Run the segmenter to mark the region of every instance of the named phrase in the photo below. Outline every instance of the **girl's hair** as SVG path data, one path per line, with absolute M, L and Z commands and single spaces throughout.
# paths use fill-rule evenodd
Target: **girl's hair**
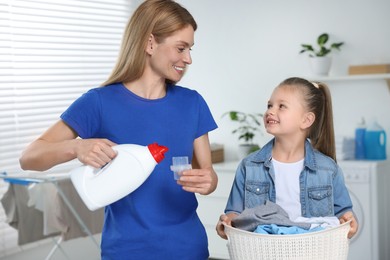
M 115 66 L 110 76 L 102 85 L 104 86 L 118 82 L 128 82 L 133 81 L 141 77 L 145 67 L 146 55 L 145 49 L 149 38 L 152 33 L 157 42 L 161 42 L 167 37 L 189 25 L 196 31 L 197 25 L 193 17 L 186 9 L 176 2 L 169 0 L 146 0 L 137 8 L 132 16 L 129 20 L 123 36 L 118 58 Z
M 283 81 L 279 86 L 289 86 L 299 91 L 303 95 L 304 105 L 309 112 L 313 112 L 315 116 L 315 121 L 309 129 L 307 138 L 309 138 L 314 148 L 332 158 L 336 161 L 335 142 L 333 119 L 333 114 L 331 96 L 328 86 L 326 84 L 319 82 L 311 82 L 305 79 L 294 77 L 293 78 L 289 78 Z

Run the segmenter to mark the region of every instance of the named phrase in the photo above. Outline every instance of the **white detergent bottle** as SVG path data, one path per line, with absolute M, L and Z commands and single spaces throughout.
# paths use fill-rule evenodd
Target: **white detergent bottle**
M 164 153 L 169 150 L 167 147 L 158 145 L 156 142 L 147 146 L 143 146 L 134 144 L 124 144 L 111 147 L 117 151 L 117 156 L 109 163 L 99 170 L 87 165 L 80 166 L 70 172 L 71 180 L 76 190 L 89 210 L 93 211 L 106 206 L 126 196 L 139 187 L 149 176 L 157 164 L 164 159 Z

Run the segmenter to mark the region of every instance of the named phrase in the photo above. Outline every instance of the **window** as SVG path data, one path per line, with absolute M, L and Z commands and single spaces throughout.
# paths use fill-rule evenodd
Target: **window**
M 68 0 L 64 1 L 56 0 L 1 0 L 0 5 L 0 172 L 16 173 L 21 171 L 18 160 L 23 149 L 47 128 L 59 119 L 59 115 L 78 97 L 88 89 L 99 86 L 108 76 L 114 66 L 124 28 L 132 9 L 130 0 Z M 8 226 L 5 222 L 5 213 L 0 205 L 0 257 L 16 250 L 16 231 Z M 7 190 L 7 183 L 0 179 L 0 199 Z M 61 171 L 68 171 L 72 166 L 72 162 L 68 166 L 53 169 L 52 172 Z

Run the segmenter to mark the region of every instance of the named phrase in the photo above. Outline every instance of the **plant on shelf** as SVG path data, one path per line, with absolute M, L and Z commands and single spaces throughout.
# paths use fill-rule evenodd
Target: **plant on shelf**
M 260 113 L 246 113 L 238 111 L 228 111 L 221 116 L 223 117 L 228 115 L 231 120 L 238 123 L 238 127 L 231 132 L 234 134 L 238 134 L 238 140 L 243 142 L 239 146 L 246 150 L 242 153 L 247 154 L 254 151 L 260 149 L 259 145 L 254 144 L 253 140 L 257 133 L 262 133 L 261 128 L 261 122 L 259 119 L 264 115 Z
M 340 48 L 345 42 L 340 42 L 332 43 L 327 45 L 330 36 L 326 33 L 322 33 L 324 34 L 319 35 L 317 39 L 317 47 L 315 48 L 310 44 L 301 44 L 302 49 L 299 54 L 308 53 L 310 58 L 309 60 L 310 62 L 313 73 L 317 75 L 322 75 L 324 76 L 329 74 L 330 69 L 332 60 L 329 54 L 334 50 L 340 50 Z
M 307 54 L 308 52 L 310 57 L 324 57 L 326 56 L 334 50 L 340 50 L 340 47 L 345 44 L 342 42 L 333 43 L 327 46 L 326 45 L 329 39 L 329 35 L 326 33 L 322 33 L 324 34 L 319 35 L 317 39 L 318 48 L 314 48 L 312 45 L 308 44 L 301 44 L 302 49 L 300 52 L 300 54 L 307 52 Z

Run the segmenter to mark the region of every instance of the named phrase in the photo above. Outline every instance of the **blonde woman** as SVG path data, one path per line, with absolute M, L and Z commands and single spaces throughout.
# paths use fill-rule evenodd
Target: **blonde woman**
M 217 184 L 217 177 L 212 166 L 208 132 L 214 130 L 217 126 L 205 101 L 200 94 L 193 90 L 176 85 L 192 62 L 190 51 L 194 43 L 194 35 L 197 25 L 191 14 L 183 7 L 174 1 L 166 0 L 147 0 L 138 7 L 129 21 L 125 31 L 117 63 L 111 75 L 102 87 L 92 89 L 79 98 L 61 115 L 61 119 L 26 148 L 20 159 L 22 169 L 45 170 L 53 166 L 76 158 L 85 164 L 98 168 L 112 160 L 117 155 L 111 147 L 116 144 L 131 143 L 145 145 L 156 142 L 169 148 L 163 160 L 141 187 L 126 197 L 106 207 L 101 247 L 101 259 L 207 259 L 209 255 L 206 232 L 196 213 L 197 205 L 195 193 L 206 195 L 214 191 Z M 179 180 L 175 181 L 169 168 L 172 156 L 187 156 L 191 159 L 194 153 L 201 169 L 186 170 Z

